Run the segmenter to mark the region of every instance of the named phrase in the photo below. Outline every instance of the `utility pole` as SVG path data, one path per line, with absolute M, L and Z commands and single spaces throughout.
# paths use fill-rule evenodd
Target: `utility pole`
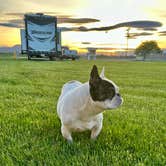
M 126 33 L 126 37 L 127 41 L 126 46 L 126 56 L 128 56 L 128 40 L 130 36 L 129 30 L 130 32 L 130 28 L 131 27 L 127 28 Z

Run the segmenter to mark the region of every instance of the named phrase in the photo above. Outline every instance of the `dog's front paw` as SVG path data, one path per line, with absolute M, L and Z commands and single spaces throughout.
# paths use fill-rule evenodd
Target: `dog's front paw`
M 67 139 L 67 141 L 70 145 L 71 144 L 73 143 L 73 139 Z
M 92 140 L 96 140 L 101 131 L 102 127 L 102 122 L 99 126 L 95 126 L 91 131 L 91 138 Z
M 95 141 L 96 140 L 98 135 L 94 134 L 91 133 L 91 140 Z
M 63 136 L 67 141 L 67 142 L 72 143 L 73 141 L 70 130 L 64 125 L 62 125 L 61 128 L 61 132 Z

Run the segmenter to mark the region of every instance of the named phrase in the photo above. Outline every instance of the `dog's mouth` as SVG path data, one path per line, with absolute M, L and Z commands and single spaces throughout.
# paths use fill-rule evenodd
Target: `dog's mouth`
M 121 106 L 123 102 L 123 98 L 121 97 L 117 100 L 116 101 L 115 105 L 116 107 L 116 108 Z
M 123 104 L 123 98 L 118 96 L 116 96 L 111 100 L 107 99 L 104 103 L 105 103 L 106 109 L 115 109 L 119 107 Z

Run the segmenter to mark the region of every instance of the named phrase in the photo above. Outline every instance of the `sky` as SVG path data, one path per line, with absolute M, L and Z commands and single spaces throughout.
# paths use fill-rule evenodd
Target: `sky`
M 23 15 L 30 12 L 33 13 L 42 12 L 46 14 L 57 16 L 58 20 L 58 27 L 62 27 L 62 45 L 81 51 L 88 47 L 93 47 L 97 48 L 102 52 L 123 50 L 126 46 L 127 42 L 126 35 L 127 30 L 129 27 L 129 32 L 128 47 L 133 49 L 137 47 L 141 42 L 148 40 L 156 40 L 161 48 L 166 48 L 166 0 L 101 0 L 72 0 L 68 1 L 64 0 L 30 0 L 26 1 L 22 0 L 0 0 L 0 46 L 12 46 L 20 43 L 20 28 L 24 28 Z M 148 28 L 146 22 L 141 23 L 141 27 L 137 25 L 135 21 L 147 21 L 148 25 Z M 156 25 L 149 23 L 148 21 L 153 21 Z

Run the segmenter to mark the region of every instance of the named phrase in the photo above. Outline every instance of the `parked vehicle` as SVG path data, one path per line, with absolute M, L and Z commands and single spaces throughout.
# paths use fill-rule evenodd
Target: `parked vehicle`
M 45 15 L 41 13 L 36 13 L 38 14 L 25 14 L 24 18 L 25 22 L 25 30 L 23 29 L 21 29 L 21 43 L 22 53 L 26 53 L 28 56 L 29 61 L 32 57 L 49 57 L 51 61 L 54 58 L 61 56 L 62 55 L 58 53 L 58 48 L 60 49 L 61 45 L 59 48 L 58 44 L 60 44 L 58 40 L 57 20 L 57 18 L 53 16 L 51 16 Z
M 71 50 L 67 47 L 62 47 L 62 57 L 65 59 L 70 59 L 74 60 L 79 58 L 79 57 L 76 50 Z

